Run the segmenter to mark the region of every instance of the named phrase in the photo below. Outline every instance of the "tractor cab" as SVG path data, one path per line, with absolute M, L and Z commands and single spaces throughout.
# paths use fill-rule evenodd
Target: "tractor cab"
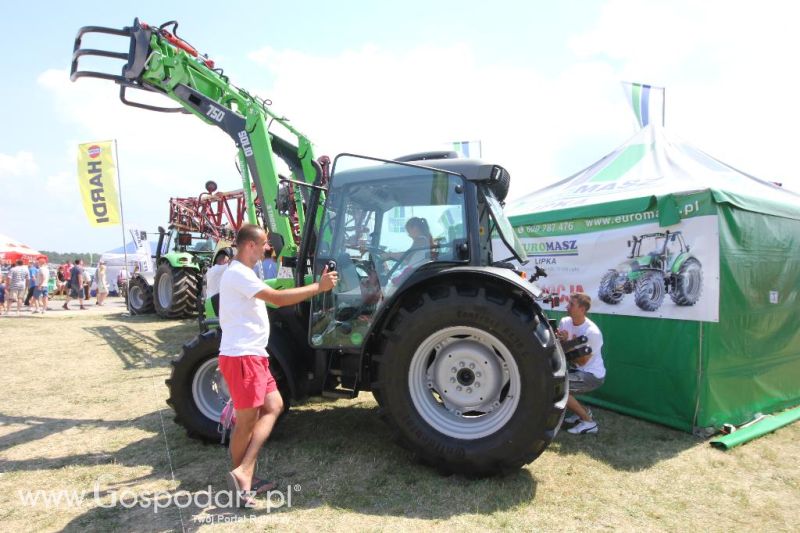
M 497 232 L 518 261 L 525 262 L 525 253 L 502 210 L 500 201 L 495 194 L 499 178 L 506 170 L 474 160 L 455 159 L 425 160 L 426 167 L 403 162 L 382 161 L 348 155 L 337 158 L 320 227 L 315 263 L 317 272 L 328 265 L 338 270 L 341 282 L 333 291 L 316 297 L 312 303 L 312 317 L 309 338 L 315 348 L 360 348 L 378 312 L 407 284 L 445 268 L 461 265 L 487 266 L 493 264 L 491 235 Z
M 689 247 L 685 243 L 681 231 L 674 232 L 666 231 L 635 236 L 628 242 L 631 252 L 629 258 L 641 268 L 651 268 L 663 270 L 671 265 L 678 256 L 689 251 Z
M 158 259 L 172 254 L 176 254 L 180 257 L 186 259 L 182 262 L 202 264 L 208 263 L 216 248 L 216 241 L 212 238 L 200 233 L 185 231 L 171 225 L 168 231 L 159 226 L 159 244 L 157 248 Z

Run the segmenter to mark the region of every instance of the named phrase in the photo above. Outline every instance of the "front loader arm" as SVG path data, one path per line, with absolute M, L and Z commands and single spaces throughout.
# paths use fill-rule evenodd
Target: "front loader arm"
M 208 124 L 219 127 L 232 138 L 239 152 L 244 190 L 249 194 L 251 181 L 255 186 L 257 195 L 260 200 L 264 222 L 285 265 L 296 260 L 305 224 L 304 196 L 298 190 L 293 196 L 293 209 L 279 213 L 276 206 L 282 179 L 277 172 L 276 155 L 288 165 L 296 181 L 321 186 L 322 176 L 314 156 L 313 146 L 307 138 L 267 107 L 271 102 L 260 99 L 233 85 L 213 61 L 199 54 L 196 49 L 176 35 L 177 23 L 173 22 L 155 28 L 136 19 L 133 26 L 119 29 L 92 26 L 81 28 L 75 41 L 71 71 L 71 80 L 88 77 L 110 80 L 120 85 L 120 98 L 124 104 L 155 111 L 192 113 Z M 129 53 L 122 53 L 82 48 L 82 38 L 88 33 L 100 33 L 128 37 L 130 41 Z M 86 56 L 99 56 L 127 61 L 120 75 L 79 69 L 79 60 Z M 180 107 L 166 108 L 132 101 L 128 97 L 128 89 L 161 93 L 178 103 Z M 296 145 L 271 133 L 268 127 L 273 121 L 279 123 L 296 138 Z M 248 200 L 248 221 L 256 223 L 254 202 Z

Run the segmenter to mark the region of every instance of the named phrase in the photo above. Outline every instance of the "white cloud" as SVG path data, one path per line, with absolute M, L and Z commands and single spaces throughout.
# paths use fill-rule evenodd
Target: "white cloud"
M 31 152 L 24 151 L 20 151 L 15 154 L 11 155 L 0 153 L 0 178 L 4 178 L 9 177 L 13 178 L 28 177 L 35 175 L 38 171 L 38 166 Z
M 77 197 L 76 187 L 77 188 L 76 180 L 74 173 L 64 171 L 48 176 L 45 180 L 45 191 L 52 196 L 56 198 L 65 199 L 73 196 Z
M 126 219 L 142 221 L 142 229 L 154 230 L 157 225 L 167 224 L 168 200 L 174 196 L 194 196 L 203 190 L 203 184 L 209 179 L 215 179 L 224 188 L 238 188 L 241 182 L 234 165 L 235 149 L 231 140 L 216 128 L 204 124 L 194 116 L 158 113 L 129 107 L 120 103 L 118 87 L 110 82 L 83 79 L 73 84 L 64 70 L 47 70 L 39 76 L 38 83 L 51 94 L 57 117 L 73 131 L 74 138 L 65 140 L 64 158 L 47 181 L 48 191 L 66 193 L 79 202 L 75 172 L 77 145 L 83 142 L 117 139 L 118 161 Z M 170 106 L 170 100 L 159 96 L 158 104 Z M 128 94 L 131 100 L 142 101 L 142 95 Z M 153 99 L 144 94 L 144 101 L 155 103 Z
M 317 155 L 350 152 L 389 158 L 411 152 L 443 148 L 445 143 L 457 140 L 482 140 L 484 159 L 504 165 L 512 172 L 512 199 L 581 169 L 609 152 L 633 133 L 630 113 L 619 84 L 621 80 L 650 82 L 667 86 L 667 125 L 672 132 L 719 158 L 764 179 L 774 179 L 800 190 L 800 169 L 795 157 L 793 125 L 800 121 L 800 100 L 792 95 L 800 70 L 793 68 L 800 39 L 787 8 L 765 8 L 759 5 L 715 0 L 701 3 L 684 0 L 666 3 L 613 0 L 604 4 L 595 25 L 582 34 L 562 33 L 572 53 L 555 72 L 538 70 L 529 63 L 481 63 L 474 49 L 481 44 L 457 43 L 445 47 L 424 44 L 398 52 L 371 44 L 324 55 L 265 47 L 248 55 L 256 67 L 248 72 L 248 90 L 274 100 L 274 110 L 291 118 L 291 123 L 317 144 Z M 224 190 L 241 186 L 234 165 L 235 150 L 227 135 L 192 116 L 154 113 L 121 105 L 115 84 L 94 80 L 69 81 L 67 71 L 48 70 L 37 80 L 52 96 L 57 117 L 71 128 L 70 152 L 56 168 L 46 170 L 48 190 L 62 190 L 73 178 L 74 146 L 79 142 L 114 138 L 118 139 L 126 219 L 139 221 L 146 230 L 164 222 L 168 197 L 196 195 L 207 179 L 215 179 Z M 19 163 L 21 155 L 0 157 L 0 176 L 21 165 L 6 165 L 7 157 Z M 529 50 L 530 57 L 549 53 L 545 50 Z
M 550 79 L 530 67 L 483 66 L 476 63 L 472 49 L 463 43 L 443 48 L 422 46 L 400 54 L 369 46 L 328 57 L 315 56 L 292 50 L 279 51 L 268 47 L 252 53 L 250 57 L 269 72 L 275 82 L 268 93 L 274 101 L 274 106 L 293 119 L 293 124 L 315 141 L 321 153 L 332 155 L 345 151 L 390 158 L 411 152 L 443 148 L 444 143 L 461 140 L 482 140 L 484 158 L 505 165 L 512 174 L 512 196 L 538 188 L 555 179 L 563 147 L 581 136 L 626 135 L 627 115 L 621 114 L 622 103 L 608 98 L 607 91 L 590 88 L 606 87 L 614 81 L 614 73 L 608 66 L 598 62 L 584 62 L 568 65 L 560 76 Z
M 225 176 L 234 184 L 239 180 L 231 163 L 235 153 L 232 141 L 218 129 L 205 124 L 193 116 L 152 112 L 123 105 L 118 96 L 119 88 L 110 82 L 94 80 L 80 80 L 76 83 L 70 82 L 66 70 L 48 70 L 40 75 L 38 82 L 53 95 L 55 108 L 61 120 L 75 128 L 81 142 L 116 139 L 118 144 L 119 164 L 123 179 L 131 181 L 133 190 L 146 189 L 150 191 L 142 197 L 151 199 L 155 188 L 174 194 L 193 194 L 195 189 L 200 190 L 208 175 Z M 134 90 L 128 97 L 133 100 L 156 103 L 151 95 L 140 95 Z M 157 104 L 175 107 L 167 98 L 158 95 Z

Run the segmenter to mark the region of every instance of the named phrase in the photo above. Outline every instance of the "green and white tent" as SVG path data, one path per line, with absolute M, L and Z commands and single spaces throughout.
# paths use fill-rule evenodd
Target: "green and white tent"
M 586 400 L 592 403 L 687 431 L 706 433 L 726 423 L 742 424 L 759 412 L 767 413 L 800 403 L 800 196 L 736 170 L 688 144 L 671 140 L 663 127 L 650 124 L 606 157 L 569 178 L 511 202 L 505 208 L 531 259 L 525 269 L 541 266 L 548 272 L 540 284 L 566 301 L 570 292 L 585 292 L 593 298 L 591 316 L 604 334 L 603 354 L 608 372 L 605 384 Z

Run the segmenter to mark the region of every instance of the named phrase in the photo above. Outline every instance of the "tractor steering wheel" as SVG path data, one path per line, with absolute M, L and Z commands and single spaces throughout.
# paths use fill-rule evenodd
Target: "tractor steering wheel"
M 418 247 L 412 247 L 407 250 L 400 258 L 396 260 L 395 264 L 391 267 L 386 275 L 386 279 L 391 279 L 396 272 L 400 270 L 400 266 L 407 262 L 413 252 L 428 250 L 426 251 L 430 251 L 431 247 L 429 246 L 422 246 Z

